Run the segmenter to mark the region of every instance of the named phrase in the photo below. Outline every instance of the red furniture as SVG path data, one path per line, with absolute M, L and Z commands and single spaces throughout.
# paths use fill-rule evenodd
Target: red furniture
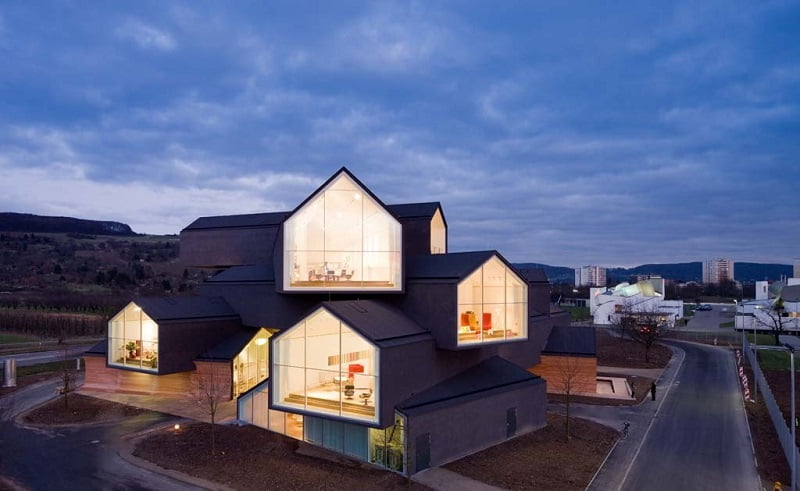
M 364 371 L 364 366 L 360 364 L 349 364 L 348 369 L 348 376 L 349 378 L 353 378 L 354 374 L 357 373 L 363 373 Z
M 488 330 L 492 330 L 492 314 L 490 313 L 483 313 L 482 318 L 483 325 L 482 326 L 484 331 Z

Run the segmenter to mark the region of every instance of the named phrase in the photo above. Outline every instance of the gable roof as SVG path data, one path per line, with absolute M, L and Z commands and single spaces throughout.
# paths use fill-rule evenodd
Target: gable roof
M 541 378 L 514 364 L 498 356 L 493 356 L 401 402 L 397 407 L 405 414 L 421 413 L 451 404 L 459 404 L 471 400 L 485 397 L 485 392 L 495 390 L 511 390 L 519 388 L 520 384 L 544 383 Z
M 237 215 L 215 216 L 200 217 L 182 230 L 192 230 L 227 228 L 237 228 L 252 227 L 275 226 L 280 225 L 290 213 L 288 212 L 270 212 L 268 213 L 244 214 Z
M 247 345 L 259 332 L 263 328 L 253 327 L 249 327 L 243 326 L 240 330 L 225 339 L 200 355 L 195 359 L 209 361 L 227 361 L 231 360 L 243 350 Z
M 475 252 L 467 252 L 427 255 L 411 256 L 406 259 L 405 271 L 408 279 L 461 279 L 469 275 L 495 255 L 505 262 L 501 255 L 495 251 L 479 251 Z
M 597 352 L 596 343 L 596 331 L 594 327 L 590 326 L 557 326 L 553 326 L 544 349 L 542 351 L 543 354 L 557 354 L 587 356 L 596 356 Z
M 321 304 L 330 313 L 377 345 L 382 346 L 389 342 L 410 338 L 410 341 L 416 340 L 418 336 L 431 336 L 428 332 L 404 314 L 399 310 L 375 300 L 364 300 L 348 301 L 328 301 Z
M 426 202 L 422 203 L 411 203 L 388 205 L 385 207 L 399 219 L 424 218 L 432 218 L 437 210 L 441 208 L 440 202 Z
M 528 268 L 526 269 L 519 269 L 517 270 L 522 276 L 525 279 L 529 282 L 544 283 L 549 283 L 549 280 L 544 270 L 539 268 Z
M 242 282 L 272 282 L 276 279 L 273 264 L 234 266 L 219 272 L 208 280 L 209 283 Z
M 192 319 L 238 317 L 238 315 L 222 297 L 196 297 L 139 297 L 133 300 L 150 318 L 157 322 L 162 321 Z
M 107 355 L 107 349 L 108 343 L 107 339 L 99 342 L 94 345 L 90 348 L 84 352 L 84 354 L 101 355 Z
M 366 186 L 352 173 L 347 168 L 343 166 L 307 197 L 295 208 L 285 216 L 285 220 L 294 215 L 299 211 L 324 189 L 343 173 L 348 177 L 382 208 L 391 216 L 394 217 L 394 216 L 384 203 Z

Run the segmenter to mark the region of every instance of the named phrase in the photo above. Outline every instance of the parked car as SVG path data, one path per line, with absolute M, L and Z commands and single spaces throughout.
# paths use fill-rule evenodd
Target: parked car
M 705 304 L 700 304 L 696 309 L 696 311 L 711 311 L 712 309 L 711 305 Z

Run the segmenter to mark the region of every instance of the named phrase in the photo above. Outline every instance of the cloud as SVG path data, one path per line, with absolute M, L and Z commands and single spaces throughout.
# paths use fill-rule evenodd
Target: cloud
M 154 49 L 160 51 L 173 51 L 176 47 L 176 42 L 170 34 L 137 20 L 129 19 L 116 30 L 117 36 L 123 39 L 131 40 L 141 48 L 148 49 Z

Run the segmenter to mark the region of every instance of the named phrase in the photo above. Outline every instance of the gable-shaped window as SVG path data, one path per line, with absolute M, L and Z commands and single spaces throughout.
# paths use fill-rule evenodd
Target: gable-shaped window
M 431 254 L 443 254 L 447 253 L 447 246 L 446 242 L 447 238 L 447 232 L 445 223 L 440 209 L 437 209 L 431 221 Z
M 138 306 L 133 301 L 109 321 L 108 352 L 108 365 L 113 365 L 139 369 L 152 372 L 158 372 L 158 325 Z
M 262 328 L 258 332 L 242 350 L 242 351 L 235 356 L 233 362 L 233 389 L 234 397 L 237 397 L 251 388 L 269 376 L 268 357 L 268 339 L 271 335 L 267 330 Z
M 272 382 L 272 401 L 274 406 L 290 411 L 299 409 L 311 412 L 373 422 L 377 422 L 378 380 L 378 349 L 352 329 L 322 308 L 275 339 L 273 351 Z
M 343 171 L 284 223 L 284 290 L 401 290 L 401 247 L 402 235 L 400 223 Z
M 458 328 L 458 344 L 463 345 L 521 339 L 527 339 L 527 284 L 502 262 L 498 257 L 494 256 L 469 276 L 458 284 L 458 316 L 456 320 Z

